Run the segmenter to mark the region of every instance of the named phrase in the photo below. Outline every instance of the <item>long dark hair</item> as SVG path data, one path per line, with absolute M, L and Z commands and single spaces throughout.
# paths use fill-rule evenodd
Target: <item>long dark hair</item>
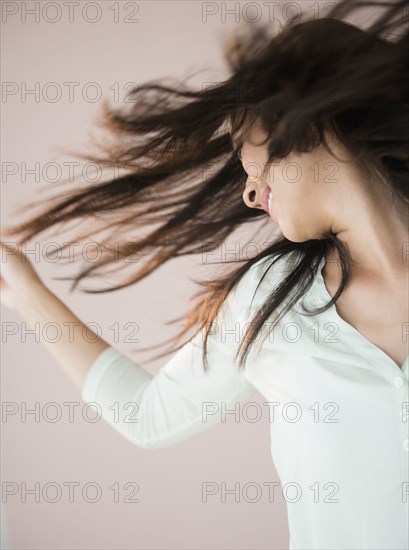
M 327 130 L 331 130 L 370 172 L 383 180 L 403 207 L 408 206 L 408 59 L 407 2 L 357 2 L 342 0 L 323 19 L 293 16 L 276 35 L 266 24 L 249 24 L 244 32 L 231 35 L 223 50 L 231 73 L 225 81 L 206 88 L 193 90 L 180 82 L 172 85 L 156 80 L 134 87 L 128 97 L 134 101 L 122 109 L 113 109 L 105 100 L 100 125 L 115 140 L 110 145 L 99 143 L 99 153 L 75 153 L 78 157 L 98 163 L 103 167 L 121 169 L 123 173 L 102 183 L 67 191 L 47 200 L 47 208 L 4 234 L 19 235 L 19 243 L 23 244 L 42 231 L 62 222 L 96 217 L 103 220 L 112 237 L 115 227 L 121 237 L 153 226 L 151 231 L 136 239 L 123 240 L 114 250 L 105 239 L 101 258 L 73 278 L 72 291 L 82 279 L 121 259 L 143 253 L 150 256 L 137 272 L 116 286 L 87 292 L 109 292 L 137 282 L 174 257 L 202 253 L 204 242 L 218 248 L 236 228 L 266 215 L 263 211 L 246 207 L 241 196 L 247 176 L 236 153 L 255 119 L 260 119 L 268 135 L 269 162 L 286 157 L 291 151 L 306 152 L 321 144 L 328 148 L 325 138 Z M 347 247 L 335 234 L 326 232 L 320 238 L 303 242 L 292 242 L 281 234 L 273 243 L 236 270 L 211 281 L 199 282 L 205 289 L 185 319 L 184 329 L 171 342 L 176 342 L 192 327 L 199 324 L 196 334 L 204 328 L 203 365 L 207 370 L 206 341 L 219 308 L 247 270 L 262 258 L 272 256 L 272 264 L 296 250 L 298 260 L 278 288 L 273 290 L 250 323 L 235 357 L 240 356 L 239 367 L 243 367 L 252 344 L 265 322 L 282 303 L 286 305 L 276 323 L 311 286 L 321 260 L 333 252 L 338 253 L 342 271 L 341 284 L 331 301 L 313 313 L 324 311 L 334 304 L 343 291 L 349 279 L 351 258 Z M 344 20 L 356 8 L 382 9 L 381 15 L 364 30 Z M 24 206 L 23 211 L 33 209 L 41 200 Z M 217 168 L 205 176 L 209 165 Z M 91 230 L 80 238 L 96 234 Z M 66 243 L 59 248 L 60 253 L 67 247 Z

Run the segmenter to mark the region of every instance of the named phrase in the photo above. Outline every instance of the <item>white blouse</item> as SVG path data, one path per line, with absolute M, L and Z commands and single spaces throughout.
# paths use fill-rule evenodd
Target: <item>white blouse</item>
M 313 316 L 302 315 L 304 305 L 312 309 L 331 300 L 322 275 L 325 259 L 321 262 L 311 287 L 264 340 L 259 337 L 250 352 L 244 370 L 233 364 L 233 356 L 248 323 L 269 292 L 281 279 L 298 253 L 293 252 L 273 264 L 256 291 L 257 285 L 272 260 L 272 255 L 257 261 L 245 274 L 223 304 L 208 340 L 208 372 L 203 371 L 201 355 L 202 333 L 198 334 L 173 355 L 169 361 L 154 376 L 113 347 L 104 350 L 94 362 L 87 374 L 82 391 L 83 401 L 96 404 L 96 410 L 112 427 L 137 446 L 146 449 L 165 447 L 190 438 L 218 423 L 228 411 L 244 407 L 258 390 L 268 403 L 272 458 L 281 482 L 281 490 L 287 506 L 290 536 L 290 550 L 409 549 L 409 411 L 408 356 L 401 368 L 384 352 L 338 315 L 335 304 L 324 313 Z M 271 324 L 262 329 L 263 338 Z

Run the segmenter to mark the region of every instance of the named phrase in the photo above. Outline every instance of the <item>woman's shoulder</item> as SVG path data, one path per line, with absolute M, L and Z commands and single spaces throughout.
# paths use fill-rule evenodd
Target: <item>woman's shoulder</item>
M 256 281 L 261 281 L 265 278 L 269 283 L 277 281 L 291 272 L 294 268 L 300 257 L 300 253 L 297 249 L 281 255 L 277 254 L 270 254 L 261 258 L 253 264 L 251 266 L 248 271 L 244 274 L 243 279 Z
M 244 306 L 254 308 L 263 303 L 268 295 L 286 278 L 296 265 L 297 261 L 300 257 L 300 253 L 297 249 L 281 256 L 277 254 L 270 254 L 258 260 L 246 271 L 237 284 L 234 294 L 234 300 L 237 306 Z
M 262 275 L 266 270 L 274 272 L 275 274 L 284 273 L 289 273 L 295 266 L 301 255 L 300 251 L 296 250 L 293 250 L 282 255 L 278 254 L 270 254 L 261 258 L 250 267 L 249 269 L 255 277 Z

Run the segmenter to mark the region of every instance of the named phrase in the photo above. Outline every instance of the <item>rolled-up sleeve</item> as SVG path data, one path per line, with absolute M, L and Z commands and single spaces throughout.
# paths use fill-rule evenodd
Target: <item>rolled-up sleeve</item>
M 130 441 L 139 447 L 149 449 L 169 446 L 185 440 L 222 421 L 223 411 L 234 409 L 236 403 L 244 404 L 255 394 L 256 388 L 245 378 L 244 371 L 234 364 L 234 357 L 241 335 L 241 330 L 237 309 L 233 307 L 235 295 L 233 290 L 224 302 L 214 323 L 207 342 L 208 370 L 204 370 L 202 364 L 203 331 L 199 332 L 172 356 L 170 360 L 154 376 L 113 346 L 105 349 L 92 364 L 86 376 L 82 390 L 82 399 L 94 406 L 104 420 Z

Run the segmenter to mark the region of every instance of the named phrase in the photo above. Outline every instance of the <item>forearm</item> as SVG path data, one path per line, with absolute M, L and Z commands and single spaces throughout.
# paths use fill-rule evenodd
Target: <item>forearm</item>
M 43 285 L 39 285 L 24 296 L 20 295 L 15 309 L 32 329 L 38 330 L 40 341 L 56 360 L 76 386 L 81 391 L 87 373 L 91 365 L 103 350 L 107 348 L 109 344 L 83 324 L 77 316 L 57 297 Z M 58 327 L 59 338 L 55 340 L 47 337 L 46 331 L 42 328 L 48 323 L 52 323 Z

